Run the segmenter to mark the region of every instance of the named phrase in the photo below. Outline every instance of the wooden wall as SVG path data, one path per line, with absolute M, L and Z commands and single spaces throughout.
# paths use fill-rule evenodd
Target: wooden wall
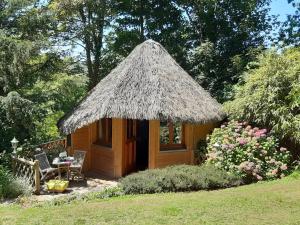
M 74 150 L 83 150 L 87 152 L 86 158 L 84 166 L 84 171 L 92 170 L 111 177 L 120 177 L 125 175 L 126 169 L 125 156 L 124 158 L 126 143 L 126 120 L 122 119 L 112 119 L 112 146 L 111 148 L 94 144 L 97 139 L 97 124 L 95 123 L 77 130 L 71 136 L 72 140 L 71 149 L 71 154 L 73 154 Z M 217 124 L 194 125 L 190 124 L 185 124 L 185 141 L 186 147 L 185 149 L 169 151 L 160 151 L 160 124 L 159 120 L 149 120 L 149 168 L 161 168 L 169 165 L 182 164 L 194 164 L 194 151 L 196 148 L 198 141 L 206 138 L 206 135 L 210 133 Z
M 200 125 L 186 124 L 184 130 L 185 128 L 185 141 L 186 147 L 185 149 L 166 151 L 160 151 L 160 137 L 159 130 L 160 122 L 157 120 L 150 120 L 149 123 L 149 150 L 150 148 L 149 157 L 149 168 L 159 168 L 164 167 L 169 165 L 184 164 L 194 164 L 194 150 L 196 149 L 198 141 L 202 139 L 205 139 L 207 134 L 211 132 L 217 124 L 210 124 Z
M 71 146 L 70 153 L 73 154 L 75 150 L 83 150 L 87 152 L 86 159 L 84 165 L 84 171 L 88 171 L 91 170 L 110 177 L 121 177 L 123 174 L 123 155 L 124 137 L 125 139 L 124 130 L 124 120 L 120 119 L 112 119 L 112 148 L 95 144 L 97 140 L 97 123 L 94 123 L 88 126 L 79 129 L 71 135 L 71 140 L 72 144 Z
M 211 133 L 215 127 L 218 127 L 219 123 L 210 123 L 206 124 L 202 124 L 198 125 L 196 124 L 192 126 L 194 126 L 193 135 L 193 148 L 196 149 L 197 147 L 198 142 L 201 140 L 205 140 L 207 135 Z
M 78 129 L 72 134 L 71 135 L 71 147 L 70 152 L 72 156 L 74 152 L 74 150 L 79 150 L 86 151 L 86 158 L 84 164 L 83 170 L 86 171 L 90 169 L 91 156 L 90 145 L 90 132 L 89 127 L 85 127 Z

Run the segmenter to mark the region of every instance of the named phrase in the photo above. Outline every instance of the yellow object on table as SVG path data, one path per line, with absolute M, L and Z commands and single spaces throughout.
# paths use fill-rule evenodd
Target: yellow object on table
M 64 192 L 67 188 L 69 184 L 69 181 L 57 180 L 50 180 L 46 183 L 48 191 L 55 192 Z

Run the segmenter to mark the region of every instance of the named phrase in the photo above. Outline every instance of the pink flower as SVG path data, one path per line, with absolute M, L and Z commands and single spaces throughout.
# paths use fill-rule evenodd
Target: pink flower
M 287 165 L 285 164 L 283 164 L 280 168 L 282 171 L 287 170 Z
M 272 169 L 272 175 L 276 175 L 278 173 L 278 169 L 274 169 L 273 171 Z
M 247 144 L 247 140 L 243 139 L 244 138 L 239 138 L 238 141 L 240 145 L 244 145 Z

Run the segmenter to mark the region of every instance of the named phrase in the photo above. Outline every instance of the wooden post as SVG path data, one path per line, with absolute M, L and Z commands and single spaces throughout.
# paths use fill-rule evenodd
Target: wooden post
M 35 187 L 35 194 L 40 194 L 40 175 L 39 166 L 39 162 L 40 161 L 36 160 L 35 159 L 33 167 L 34 171 L 34 175 Z

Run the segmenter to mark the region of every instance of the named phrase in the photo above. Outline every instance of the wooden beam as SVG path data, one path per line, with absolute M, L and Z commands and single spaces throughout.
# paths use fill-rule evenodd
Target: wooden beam
M 148 164 L 149 169 L 154 169 L 156 166 L 156 159 L 158 152 L 159 154 L 160 146 L 160 121 L 158 120 L 150 120 L 149 123 L 149 166 Z

